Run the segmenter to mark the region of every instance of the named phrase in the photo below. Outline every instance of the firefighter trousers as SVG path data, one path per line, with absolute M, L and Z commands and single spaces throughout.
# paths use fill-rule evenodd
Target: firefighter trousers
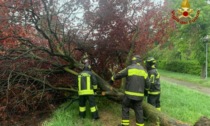
M 160 94 L 154 95 L 149 94 L 147 99 L 148 103 L 152 105 L 158 109 L 159 111 L 160 109 Z
M 132 108 L 134 110 L 136 118 L 136 125 L 139 126 L 144 126 L 143 113 L 142 105 L 143 97 L 142 100 L 134 100 L 130 99 L 126 96 L 124 96 L 122 104 L 122 120 L 121 125 L 125 126 L 129 126 L 130 121 L 129 120 L 129 109 Z
M 98 114 L 98 110 L 96 105 L 95 98 L 93 95 L 80 95 L 79 98 L 79 115 L 81 118 L 85 118 L 86 114 L 86 101 L 88 101 L 90 106 L 90 110 L 92 114 L 93 119 L 97 119 L 99 118 Z

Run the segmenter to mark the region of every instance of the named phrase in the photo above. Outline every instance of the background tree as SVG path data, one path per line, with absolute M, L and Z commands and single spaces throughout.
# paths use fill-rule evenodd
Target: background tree
M 210 8 L 209 5 L 208 1 L 204 0 L 200 0 L 202 1 L 190 1 L 191 8 L 195 11 L 194 12 L 195 14 L 197 10 L 200 10 L 200 13 L 198 19 L 194 22 L 190 24 L 184 25 L 179 23 L 175 21 L 176 23 L 176 30 L 174 30 L 167 41 L 164 45 L 165 46 L 161 46 L 162 49 L 156 57 L 163 60 L 174 61 L 174 60 L 189 61 L 194 61 L 199 63 L 201 71 L 201 77 L 205 79 L 205 57 L 205 44 L 204 39 L 208 34 L 209 36 L 209 25 L 210 27 L 209 20 L 208 22 L 210 16 L 208 12 Z M 176 10 L 181 7 L 181 0 L 178 1 L 168 1 L 168 6 L 173 9 L 171 10 Z M 157 50 L 160 48 L 158 47 L 153 51 Z M 153 52 L 152 54 L 148 54 L 150 55 L 154 54 Z

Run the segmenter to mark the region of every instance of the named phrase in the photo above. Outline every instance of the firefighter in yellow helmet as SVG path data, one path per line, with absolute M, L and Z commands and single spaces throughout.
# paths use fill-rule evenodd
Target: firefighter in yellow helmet
M 160 75 L 157 70 L 156 67 L 156 60 L 152 57 L 148 57 L 146 61 L 146 66 L 147 70 L 151 85 L 150 84 L 150 88 L 148 92 L 148 96 L 147 100 L 149 104 L 153 105 L 155 107 L 159 110 L 161 110 L 160 103 L 160 90 L 161 92 L 160 83 Z
M 92 114 L 93 119 L 97 120 L 98 119 L 99 119 L 98 111 L 95 100 L 94 92 L 97 88 L 97 81 L 95 75 L 91 72 L 91 68 L 89 64 L 87 63 L 86 63 L 83 70 L 78 76 L 78 87 L 79 103 L 79 115 L 81 118 L 85 118 L 86 114 L 86 101 L 88 101 L 90 106 L 90 110 Z
M 135 55 L 132 59 L 132 64 L 127 67 L 112 77 L 110 81 L 110 84 L 112 84 L 114 80 L 120 79 L 125 77 L 126 78 L 125 93 L 122 103 L 122 119 L 121 124 L 118 125 L 121 126 L 129 126 L 130 121 L 129 120 L 129 109 L 131 108 L 134 110 L 136 118 L 136 126 L 144 126 L 143 114 L 142 103 L 144 96 L 144 90 L 149 88 L 149 81 L 147 72 L 144 69 L 141 65 L 140 62 L 141 62 L 141 58 L 139 55 Z

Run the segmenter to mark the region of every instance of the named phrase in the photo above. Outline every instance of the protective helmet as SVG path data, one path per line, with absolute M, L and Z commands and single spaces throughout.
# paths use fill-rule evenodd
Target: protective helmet
M 140 63 L 141 61 L 141 57 L 139 55 L 135 55 L 134 57 L 133 55 L 132 62 Z
M 152 65 L 156 64 L 156 59 L 155 61 L 154 57 L 148 57 L 146 61 L 146 62 L 148 65 Z
M 90 67 L 89 63 L 85 63 L 83 71 L 84 70 L 90 71 L 91 69 L 91 65 Z

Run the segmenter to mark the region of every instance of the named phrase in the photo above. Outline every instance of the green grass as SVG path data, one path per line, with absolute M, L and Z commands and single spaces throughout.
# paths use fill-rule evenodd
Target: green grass
M 159 69 L 158 72 L 159 70 L 160 75 L 167 77 L 173 78 L 175 79 L 182 80 L 195 83 L 201 85 L 201 86 L 210 87 L 210 77 L 206 79 L 203 79 L 199 76 L 187 74 L 182 73 L 172 72 L 164 70 Z
M 93 125 L 97 126 L 101 126 L 101 123 L 96 121 L 91 120 L 89 116 L 87 119 L 79 119 L 78 116 L 78 107 L 77 102 L 74 102 L 68 109 L 64 110 L 64 109 L 68 104 L 68 102 L 60 106 L 60 108 L 56 110 L 53 114 L 51 119 L 49 119 L 42 124 L 42 126 L 93 126 Z
M 210 111 L 209 107 L 210 103 L 210 96 L 208 96 L 202 93 L 187 88 L 183 86 L 178 85 L 169 83 L 164 81 L 161 82 L 162 86 L 161 103 L 163 113 L 166 113 L 172 117 L 173 117 L 184 122 L 189 122 L 187 123 L 193 124 L 202 116 L 206 116 L 210 118 Z
M 64 107 L 65 109 L 67 105 L 68 107 L 69 102 L 67 102 L 62 105 L 52 114 L 51 118 L 42 123 L 42 126 L 102 126 L 104 125 L 103 123 L 105 122 L 101 122 L 101 119 L 96 121 L 93 120 L 89 110 L 89 106 L 87 101 L 87 114 L 85 119 L 83 119 L 79 118 L 78 101 L 76 101 L 69 107 L 64 111 Z M 120 123 L 121 111 L 121 105 L 111 101 L 104 97 L 97 97 L 96 100 L 97 100 L 97 104 L 99 111 L 99 116 L 105 118 L 104 121 L 106 121 L 106 124 L 113 123 Z M 110 118 L 114 116 L 115 117 L 119 117 L 118 119 L 116 118 Z M 111 119 L 107 120 L 105 120 L 109 118 Z M 106 116 L 108 117 L 105 117 Z

